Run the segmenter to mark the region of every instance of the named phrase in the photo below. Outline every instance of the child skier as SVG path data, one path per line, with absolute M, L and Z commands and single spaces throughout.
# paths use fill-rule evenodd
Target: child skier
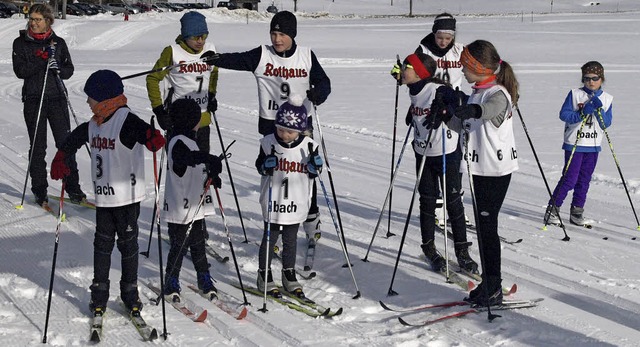
M 603 66 L 598 61 L 589 61 L 581 67 L 583 87 L 570 90 L 560 110 L 560 119 L 565 122 L 563 148 L 565 155 L 563 174 L 548 204 L 544 219 L 545 224 L 560 224 L 558 213 L 569 191 L 573 190 L 573 198 L 570 211 L 570 223 L 581 226 L 586 224 L 583 213 L 591 178 L 595 168 L 601 147 L 603 131 L 612 124 L 612 105 L 613 97 L 601 89 L 605 79 Z
M 463 139 L 464 155 L 474 198 L 476 222 L 482 267 L 482 281 L 476 289 L 472 290 L 465 300 L 480 306 L 496 305 L 502 302 L 501 256 L 500 239 L 498 233 L 498 215 L 509 186 L 512 173 L 518 169 L 517 154 L 512 124 L 512 110 L 518 99 L 518 83 L 510 64 L 502 60 L 492 43 L 482 40 L 477 40 L 464 47 L 461 58 L 464 76 L 468 82 L 473 83 L 473 92 L 468 98 L 461 92 L 446 93 L 443 97 L 447 105 L 455 107 L 455 116 L 461 120 L 465 135 Z
M 200 106 L 192 99 L 179 99 L 172 103 L 168 110 L 173 126 L 167 147 L 168 165 L 165 188 L 163 219 L 168 222 L 168 232 L 171 245 L 167 260 L 164 294 L 167 301 L 180 301 L 180 291 L 179 276 L 183 258 L 189 248 L 197 276 L 197 283 L 201 293 L 211 300 L 217 297 L 217 292 L 210 274 L 205 249 L 205 241 L 207 232 L 204 217 L 214 214 L 212 198 L 209 191 L 203 198 L 204 190 L 203 184 L 210 178 L 213 186 L 220 189 L 221 183 L 219 176 L 222 169 L 221 158 L 200 150 L 196 141 L 197 130 L 200 126 L 201 112 Z
M 455 252 L 459 265 L 463 270 L 477 274 L 477 263 L 471 259 L 468 250 L 464 209 L 460 193 L 461 182 L 459 173 L 461 158 L 461 151 L 458 141 L 459 133 L 450 129 L 446 123 L 451 119 L 452 113 L 443 108 L 443 102 L 436 98 L 437 90 L 448 88 L 441 79 L 434 77 L 436 63 L 433 58 L 423 53 L 415 53 L 408 56 L 403 62 L 402 81 L 409 88 L 411 103 L 409 111 L 414 125 L 414 136 L 413 147 L 416 159 L 416 172 L 420 173 L 424 155 L 424 164 L 418 187 L 420 198 L 420 221 L 423 253 L 434 271 L 445 271 L 446 261 L 436 249 L 434 241 L 436 200 L 438 196 L 438 180 L 443 181 L 443 141 L 445 146 L 446 168 L 446 206 L 453 233 Z
M 127 309 L 137 316 L 142 307 L 137 288 L 138 264 L 138 219 L 140 211 L 140 202 L 145 198 L 144 144 L 150 152 L 159 150 L 164 146 L 165 141 L 159 130 L 154 129 L 132 112 L 126 105 L 127 99 L 123 93 L 124 86 L 119 75 L 111 70 L 100 70 L 93 73 L 86 82 L 84 90 L 88 97 L 87 102 L 94 114 L 89 122 L 83 123 L 73 130 L 56 154 L 51 165 L 51 178 L 55 180 L 64 179 L 70 171 L 67 159 L 88 141 L 91 149 L 91 162 L 96 208 L 96 230 L 94 238 L 94 275 L 91 287 L 91 295 L 90 308 L 95 315 L 102 315 L 106 310 L 110 287 L 109 274 L 111 266 L 111 254 L 117 237 L 117 247 L 121 254 L 121 263 L 120 296 Z
M 293 97 L 279 107 L 275 120 L 276 132 L 262 138 L 259 156 L 256 161 L 256 167 L 262 176 L 260 200 L 265 227 L 259 253 L 259 266 L 257 285 L 260 291 L 266 290 L 270 295 L 278 297 L 281 295 L 273 280 L 270 265 L 272 259 L 267 254 L 267 249 L 272 250 L 279 236 L 282 235 L 283 242 L 282 263 L 282 284 L 285 291 L 302 298 L 304 297 L 301 284 L 297 281 L 295 267 L 298 225 L 305 221 L 310 206 L 314 179 L 321 170 L 323 162 L 318 152 L 318 144 L 309 137 L 301 135 L 307 128 L 307 111 L 301 98 Z

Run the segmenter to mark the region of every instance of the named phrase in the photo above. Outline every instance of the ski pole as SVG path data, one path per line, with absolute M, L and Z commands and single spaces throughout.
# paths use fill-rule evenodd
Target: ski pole
M 150 231 L 148 242 L 147 250 L 139 253 L 149 259 L 151 245 L 154 229 L 154 225 L 156 224 L 160 227 L 159 210 L 159 185 L 161 181 L 163 171 L 166 149 L 167 148 L 163 147 L 161 155 L 159 172 L 157 174 L 156 180 L 155 184 L 156 184 L 155 190 L 156 194 L 152 215 Z M 156 154 L 154 151 L 153 155 L 154 161 L 154 170 L 158 170 L 155 167 Z M 153 115 L 152 120 L 153 122 Z M 166 137 L 166 131 L 165 134 Z
M 623 185 L 633 213 L 636 221 L 637 226 L 636 230 L 640 230 L 640 222 L 637 215 L 631 198 L 624 178 L 621 169 L 620 165 L 614 150 L 612 142 L 608 133 L 604 125 L 604 121 L 601 110 L 598 110 L 598 114 L 601 124 L 603 130 L 607 139 L 609 146 L 611 152 Z
M 173 69 L 182 65 L 186 65 L 194 63 L 203 61 L 203 58 L 193 60 L 184 62 L 180 62 L 175 64 L 157 68 L 133 74 L 127 76 L 121 77 L 121 80 L 124 80 L 136 77 L 153 73 L 160 72 Z
M 47 343 L 47 334 L 52 298 L 52 293 L 54 281 L 55 271 L 58 249 L 60 234 L 60 228 L 62 223 L 63 217 L 64 194 L 65 190 L 65 181 L 63 178 L 59 204 L 58 220 L 55 233 L 55 237 L 54 250 L 52 264 L 49 287 L 46 314 L 45 320 L 45 324 L 43 336 L 42 343 Z
M 252 305 L 248 302 L 242 280 L 240 273 L 238 262 L 235 254 L 232 242 L 230 235 L 229 229 L 227 225 L 224 211 L 218 187 L 214 187 L 218 203 L 219 208 L 222 218 L 223 224 L 227 237 L 230 250 L 234 263 L 239 282 L 243 296 L 244 301 L 243 305 L 247 306 L 248 305 Z
M 395 295 L 399 294 L 393 290 L 393 285 L 397 271 L 404 243 L 406 237 L 414 203 L 416 194 L 420 183 L 426 160 L 426 150 L 422 156 L 417 175 L 416 183 L 415 183 L 404 227 L 403 232 L 400 243 L 398 253 L 396 259 L 389 289 L 387 295 L 390 296 Z M 429 144 L 433 131 L 433 127 L 431 126 L 429 130 L 425 144 Z
M 78 125 L 79 127 L 79 122 L 75 112 L 73 108 L 69 98 L 67 89 L 62 79 L 57 72 L 55 75 L 57 82 L 62 90 L 63 90 L 68 107 L 74 119 L 77 128 Z M 85 143 L 85 147 L 89 155 L 91 157 L 91 153 L 89 147 L 87 143 Z
M 158 233 L 158 258 L 160 282 L 160 289 L 161 297 L 164 290 L 164 279 L 162 261 L 163 261 L 161 236 L 159 210 L 159 185 L 160 179 L 157 166 L 157 151 L 153 150 L 153 156 L 154 180 L 155 196 L 154 217 L 152 220 L 152 227 L 154 223 L 154 219 L 157 225 Z M 163 332 L 162 337 L 166 340 L 168 336 L 166 320 L 166 310 L 164 300 L 160 300 L 162 301 L 161 309 L 162 307 Z M 155 127 L 154 116 L 152 116 L 150 122 L 152 132 L 155 132 Z M 152 235 L 150 233 L 149 244 L 150 244 Z M 164 146 L 163 148 L 163 155 L 164 153 Z M 148 258 L 148 251 L 147 256 Z
M 340 213 L 332 175 L 332 172 L 329 164 L 328 155 L 325 142 L 320 123 L 319 116 L 316 105 L 313 103 L 316 122 L 320 137 L 320 141 L 321 143 L 326 166 L 333 199 L 336 210 L 336 214 L 337 218 L 340 228 L 340 232 L 345 249 L 345 251 L 348 255 L 345 236 Z M 348 262 L 349 260 L 347 255 Z M 351 266 L 351 264 L 348 265 Z M 345 265 L 342 266 L 345 267 Z
M 395 150 L 396 146 L 397 119 L 398 111 L 399 88 L 402 83 L 402 79 L 398 78 L 396 83 L 395 92 L 395 101 L 394 114 L 393 129 L 392 146 L 391 167 L 390 185 L 391 189 L 389 192 L 388 220 L 388 222 L 386 238 L 396 235 L 390 231 L 391 227 L 392 200 L 394 173 Z M 401 64 L 399 55 L 396 55 L 396 63 L 399 67 Z
M 26 172 L 21 201 L 20 205 L 16 205 L 16 209 L 22 209 L 23 207 L 29 175 L 33 157 L 33 152 L 36 141 L 43 104 L 45 91 L 46 90 L 47 80 L 49 69 L 49 65 L 48 63 L 45 72 L 40 102 L 34 130 L 33 137 L 30 147 L 29 156 L 28 166 Z
M 555 202 L 555 199 L 552 193 L 537 154 L 533 144 L 519 107 L 516 104 L 516 110 L 518 114 L 521 121 L 522 126 L 528 141 L 537 164 L 537 165 L 542 177 L 550 199 Z M 558 218 L 560 221 L 561 227 L 565 235 L 564 241 L 568 241 L 570 239 L 567 234 L 565 226 L 558 212 Z M 553 205 L 552 208 L 556 208 Z
M 365 256 L 362 261 L 368 262 L 368 256 L 377 232 L 379 226 L 383 216 L 387 202 L 390 198 L 392 189 L 399 170 L 399 166 L 401 162 L 411 131 L 413 127 L 413 123 L 411 123 L 408 128 L 406 136 L 393 173 L 390 185 L 389 187 L 382 206 L 380 214 L 373 232 L 372 238 L 367 249 Z
M 443 216 L 444 224 L 443 228 L 445 237 L 444 238 L 445 251 L 446 277 L 446 281 L 449 282 L 450 280 L 448 249 L 447 222 L 447 199 L 446 168 L 446 137 L 445 132 L 444 121 L 441 126 L 442 130 L 442 180 L 443 212 Z M 436 98 L 442 99 L 441 95 L 436 95 Z
M 269 256 L 273 249 L 270 244 L 271 228 L 272 201 L 273 172 L 272 171 L 268 178 L 268 209 L 266 225 L 266 242 L 265 253 L 264 276 L 263 281 L 264 285 L 263 306 L 262 308 L 258 310 L 264 313 L 268 312 L 267 305 L 267 289 L 269 268 Z M 274 155 L 275 151 L 275 147 L 273 144 L 271 147 L 271 155 Z
M 339 226 L 337 222 L 331 206 L 331 202 L 328 196 L 326 187 L 321 177 L 321 172 L 319 172 L 317 177 L 322 189 L 325 200 L 337 234 L 337 237 L 343 251 L 343 254 L 346 260 L 346 264 L 349 269 L 356 291 L 356 295 L 351 298 L 354 299 L 358 299 L 361 295 L 355 276 L 353 272 L 351 264 L 346 247 L 346 245 L 343 239 L 344 235 L 341 231 Z M 313 153 L 313 143 L 310 142 L 308 145 L 309 153 Z
M 224 159 L 228 174 L 230 183 L 234 197 L 236 206 L 238 213 L 238 215 L 243 232 L 244 237 L 245 239 L 243 243 L 248 243 L 248 240 L 243 220 L 242 213 L 239 203 L 234 183 L 229 163 L 228 158 L 231 154 L 227 155 L 227 148 L 225 147 L 218 120 L 215 112 L 211 112 L 213 117 L 220 143 L 223 153 Z

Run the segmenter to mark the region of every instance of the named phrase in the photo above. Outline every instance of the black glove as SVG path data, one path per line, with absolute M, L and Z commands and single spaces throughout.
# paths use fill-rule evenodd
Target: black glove
M 161 105 L 156 107 L 152 110 L 154 114 L 155 114 L 159 125 L 163 130 L 167 131 L 171 129 L 172 127 L 172 122 L 170 117 L 164 107 L 164 106 Z
M 425 123 L 422 125 L 426 126 L 426 124 L 432 116 L 432 128 L 437 129 L 441 124 L 443 122 L 447 123 L 450 120 L 454 113 L 454 107 L 451 105 L 447 105 L 443 99 L 440 95 L 436 94 L 436 97 L 433 101 L 430 107 L 430 116 L 425 119 Z
M 216 98 L 216 94 L 211 92 L 209 92 L 208 95 L 208 99 L 207 110 L 212 114 L 216 112 L 218 107 L 218 103 Z
M 319 96 L 317 90 L 313 87 L 312 87 L 306 92 L 307 96 L 307 99 L 313 103 L 315 105 L 319 105 L 318 100 L 319 102 L 318 98 Z
M 272 176 L 275 168 L 276 168 L 278 160 L 277 158 L 274 154 L 270 154 L 265 157 L 260 167 L 259 173 L 263 176 Z
M 210 50 L 205 52 L 199 57 L 201 58 L 203 62 L 207 63 L 209 65 L 214 65 L 214 61 L 218 59 L 219 56 L 220 55 L 215 52 Z
M 221 188 L 222 184 L 222 180 L 219 176 L 222 171 L 222 161 L 220 157 L 213 155 L 209 155 L 208 160 L 206 164 L 207 170 L 207 178 L 211 180 L 211 184 L 216 188 Z
M 438 87 L 436 91 L 436 98 L 441 98 L 441 99 L 445 104 L 450 105 L 458 105 L 458 100 L 457 98 L 456 91 L 452 88 L 448 86 L 443 85 L 439 87 Z
M 480 105 L 476 104 L 467 104 L 460 106 L 456 107 L 454 112 L 456 117 L 462 120 L 473 118 L 480 118 L 482 115 L 482 109 Z
M 409 109 L 405 117 L 405 124 L 408 126 L 412 124 L 413 120 L 413 116 Z

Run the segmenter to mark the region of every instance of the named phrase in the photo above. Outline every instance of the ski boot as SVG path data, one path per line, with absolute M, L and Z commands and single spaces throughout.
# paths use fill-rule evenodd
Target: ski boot
M 436 249 L 433 241 L 429 241 L 421 245 L 422 250 L 433 271 L 438 272 L 445 271 L 446 264 L 445 260 Z
M 87 203 L 86 194 L 79 188 L 81 187 L 78 187 L 74 189 L 68 189 L 67 191 L 69 199 L 71 203 L 76 204 Z
M 180 302 L 181 300 L 180 294 L 181 290 L 179 280 L 177 276 L 166 276 L 165 278 L 164 289 L 163 294 L 165 299 L 169 302 Z
M 139 315 L 139 313 L 142 309 L 143 305 L 139 298 L 137 284 L 133 283 L 120 282 L 121 298 L 125 306 L 130 312 L 133 315 Z
M 469 296 L 464 298 L 464 301 L 471 303 L 472 306 L 479 307 L 502 305 L 503 295 L 501 282 L 503 281 L 497 276 L 489 276 L 484 282 L 484 280 L 473 290 L 469 294 Z
M 469 242 L 456 242 L 454 246 L 455 248 L 455 253 L 457 258 L 458 264 L 462 270 L 468 272 L 472 274 L 479 274 L 478 268 L 478 264 L 470 257 L 468 250 Z
M 92 313 L 100 312 L 105 313 L 109 295 L 109 290 L 110 284 L 108 280 L 106 283 L 101 283 L 93 281 L 90 287 L 91 295 L 91 299 L 89 305 L 89 307 Z
M 287 269 L 282 269 L 282 279 L 283 289 L 289 293 L 292 294 L 301 299 L 305 299 L 304 291 L 303 293 L 302 289 L 302 285 L 298 281 L 296 276 L 295 269 L 291 268 Z
M 547 224 L 560 225 L 559 212 L 559 207 L 548 205 L 548 206 L 545 213 L 544 220 Z
M 198 287 L 204 296 L 206 296 L 208 300 L 212 301 L 218 298 L 217 291 L 213 283 L 213 279 L 208 271 L 204 272 L 198 272 L 197 277 Z
M 583 207 L 571 206 L 570 213 L 570 223 L 575 225 L 582 226 L 589 226 L 590 224 L 583 216 L 584 209 Z
M 271 270 L 268 270 L 267 275 L 266 290 L 268 295 L 278 298 L 282 297 L 282 295 L 275 284 L 273 280 L 272 274 Z M 257 279 L 257 287 L 260 292 L 265 292 L 265 270 L 259 268 Z

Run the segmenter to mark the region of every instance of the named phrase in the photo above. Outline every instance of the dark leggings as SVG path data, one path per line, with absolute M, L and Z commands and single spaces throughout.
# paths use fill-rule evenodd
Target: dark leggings
M 282 261 L 283 269 L 295 268 L 297 245 L 297 234 L 299 226 L 299 223 L 290 225 L 282 225 L 271 223 L 269 249 L 272 251 L 279 236 L 282 235 L 282 246 L 283 244 Z M 267 237 L 267 223 L 264 223 L 265 232 L 264 232 L 259 252 L 259 268 L 264 269 L 266 253 Z M 267 267 L 269 269 L 273 258 L 273 251 L 269 257 L 269 263 Z
M 186 234 L 189 224 L 182 224 L 168 223 L 168 232 L 171 244 L 167 260 L 166 272 L 168 277 L 179 277 L 183 259 L 189 249 L 196 272 L 204 272 L 208 271 L 208 263 L 205 252 L 205 236 L 207 233 L 206 226 L 203 219 L 199 219 L 194 221 L 187 240 L 185 241 Z
M 498 215 L 505 198 L 511 179 L 511 174 L 498 177 L 490 177 L 473 175 L 473 184 L 476 206 L 476 227 L 477 229 L 483 270 L 485 276 L 492 276 L 501 277 L 501 254 L 500 241 L 498 233 Z

